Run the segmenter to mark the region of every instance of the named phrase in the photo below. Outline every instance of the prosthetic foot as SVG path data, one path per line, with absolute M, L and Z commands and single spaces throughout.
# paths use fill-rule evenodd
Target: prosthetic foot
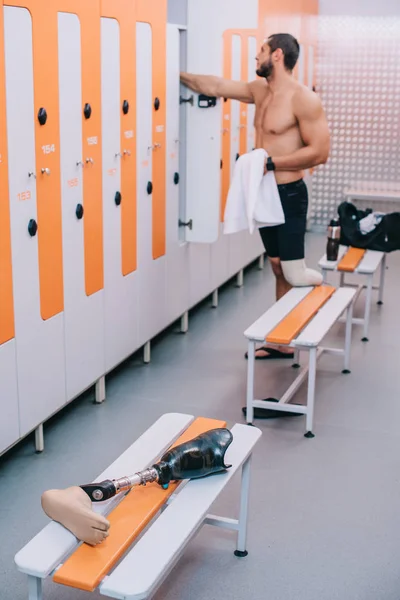
M 233 439 L 232 433 L 228 429 L 218 428 L 204 433 L 189 441 L 179 445 L 165 453 L 159 461 L 151 467 L 132 476 L 114 480 L 106 480 L 102 482 L 84 485 L 80 486 L 93 502 L 98 502 L 107 500 L 119 493 L 129 490 L 134 487 L 157 481 L 162 486 L 167 486 L 172 481 L 200 478 L 224 471 L 232 465 L 225 465 L 224 458 L 227 450 Z
M 86 493 L 79 487 L 73 487 L 63 490 L 50 490 L 43 493 L 41 501 L 43 510 L 49 518 L 59 523 L 74 534 L 78 539 L 85 542 L 90 545 L 94 546 L 104 541 L 108 536 L 109 522 L 102 516 L 95 513 L 92 509 L 92 504 L 90 499 Z
M 322 274 L 315 270 L 307 268 L 304 259 L 301 260 L 281 261 L 281 265 L 284 276 L 286 280 L 291 286 L 296 287 L 318 286 L 322 284 L 323 280 Z

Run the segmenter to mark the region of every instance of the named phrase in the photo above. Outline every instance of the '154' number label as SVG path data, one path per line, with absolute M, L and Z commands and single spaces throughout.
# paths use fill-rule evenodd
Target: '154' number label
M 55 151 L 55 145 L 53 144 L 50 144 L 42 146 L 42 150 L 44 154 L 48 154 L 56 152 Z

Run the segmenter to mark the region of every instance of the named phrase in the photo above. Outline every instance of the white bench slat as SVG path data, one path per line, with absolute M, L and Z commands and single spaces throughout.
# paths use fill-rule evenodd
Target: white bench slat
M 371 274 L 375 272 L 383 260 L 384 254 L 383 252 L 371 250 L 367 250 L 365 254 L 356 271 L 357 273 L 364 274 Z
M 154 591 L 178 559 L 186 545 L 202 525 L 212 504 L 249 455 L 261 434 L 260 429 L 236 424 L 232 429 L 234 439 L 227 452 L 226 462 L 232 464 L 232 468 L 225 473 L 198 480 L 191 480 L 159 517 L 113 572 L 99 587 L 101 595 L 126 600 L 137 600 L 145 598 Z
M 319 262 L 318 265 L 320 268 L 328 270 L 334 270 L 337 268 L 338 264 L 348 250 L 348 247 L 341 245 L 339 246 L 338 255 L 338 260 L 336 261 L 329 261 L 328 262 L 326 252 L 323 256 Z
M 317 347 L 333 325 L 352 301 L 357 292 L 357 289 L 347 287 L 336 290 L 332 297 L 325 303 L 311 321 L 294 341 L 296 347 L 304 346 L 309 347 Z
M 150 465 L 175 441 L 194 419 L 192 415 L 169 413 L 162 416 L 147 430 L 113 463 L 94 480 L 100 481 L 106 478 L 116 478 L 126 475 L 130 475 Z M 15 556 L 15 562 L 19 570 L 26 574 L 41 578 L 49 576 L 54 570 L 80 543 L 74 535 L 58 523 L 51 521 Z M 98 514 L 107 515 L 122 499 L 122 494 L 105 503 L 93 504 L 93 508 Z M 90 482 L 80 482 L 81 484 Z
M 244 332 L 245 337 L 251 340 L 264 342 L 267 334 L 276 327 L 287 314 L 293 309 L 312 291 L 313 287 L 296 287 L 298 288 L 293 288 L 278 301 L 274 304 L 256 321 Z
M 400 201 L 400 190 L 390 190 L 378 189 L 374 190 L 372 189 L 368 190 L 364 189 L 351 188 L 344 190 L 344 196 L 348 199 L 368 200 L 385 201 Z

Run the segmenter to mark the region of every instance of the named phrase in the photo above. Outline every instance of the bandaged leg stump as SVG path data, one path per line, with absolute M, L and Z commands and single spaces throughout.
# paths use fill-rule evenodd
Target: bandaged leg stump
M 205 523 L 234 531 L 236 539 L 235 556 L 242 557 L 247 555 L 247 522 L 249 506 L 248 499 L 251 460 L 253 449 L 261 435 L 261 430 L 238 424 L 228 429 L 225 422 L 176 413 L 164 415 L 151 427 L 91 484 L 71 488 L 80 495 L 71 497 L 71 506 L 81 503 L 100 519 L 94 525 L 108 528 L 108 534 L 100 544 L 81 543 L 70 529 L 53 520 L 32 539 L 15 557 L 17 568 L 28 576 L 28 600 L 43 600 L 42 581 L 51 576 L 56 584 L 87 591 L 98 590 L 102 596 L 136 600 L 152 597 L 179 559 L 186 546 Z M 216 499 L 240 469 L 242 475 L 237 518 L 215 516 L 209 512 Z M 130 472 L 136 475 L 124 477 Z
M 357 318 L 353 317 L 353 324 L 359 325 L 363 325 L 363 342 L 368 342 L 373 290 L 378 290 L 378 305 L 383 305 L 383 300 L 386 265 L 386 253 L 378 251 L 367 250 L 356 248 L 351 248 L 344 246 L 340 246 L 337 261 L 328 261 L 326 254 L 320 259 L 319 263 L 324 281 L 327 282 L 327 278 L 329 272 L 335 272 L 340 273 L 340 284 L 342 287 L 349 286 L 356 288 L 356 292 L 355 303 L 365 289 L 366 291 L 364 318 Z M 352 274 L 358 278 L 366 280 L 366 283 L 350 283 L 345 281 L 346 274 L 348 275 Z M 379 269 L 380 277 L 379 285 L 374 286 L 374 278 Z
M 332 286 L 293 288 L 266 312 L 243 333 L 248 341 L 247 385 L 247 401 L 243 411 L 250 426 L 255 418 L 273 418 L 284 415 L 306 415 L 306 437 L 314 438 L 313 425 L 317 365 L 317 361 L 323 353 L 344 357 L 343 373 L 350 374 L 350 360 L 353 302 L 356 293 L 354 289 L 346 288 L 335 289 Z M 299 371 L 297 376 L 283 396 L 279 399 L 269 398 L 265 401 L 254 398 L 255 376 L 255 357 L 256 343 L 267 342 L 269 346 L 286 346 L 295 350 L 295 364 L 297 363 L 299 353 L 309 353 L 309 363 Z M 346 314 L 346 329 L 344 349 L 328 348 L 321 345 L 326 335 L 345 312 Z M 306 404 L 288 404 L 306 379 L 308 383 Z
M 281 268 L 286 281 L 293 287 L 298 287 L 317 286 L 321 285 L 323 281 L 323 277 L 320 272 L 307 267 L 304 259 L 299 260 L 281 261 Z

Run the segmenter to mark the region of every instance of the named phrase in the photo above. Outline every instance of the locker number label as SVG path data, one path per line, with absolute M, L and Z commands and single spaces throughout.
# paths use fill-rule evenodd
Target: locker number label
M 74 178 L 67 181 L 68 185 L 70 188 L 77 187 L 79 184 L 79 180 L 78 178 Z
M 42 150 L 45 155 L 50 154 L 55 152 L 55 145 L 53 144 L 50 144 L 42 146 Z
M 88 145 L 97 145 L 98 143 L 98 137 L 96 136 L 91 137 L 87 138 L 87 141 Z
M 124 134 L 125 138 L 128 139 L 132 139 L 134 136 L 134 132 L 131 130 L 127 131 L 125 131 Z
M 26 201 L 31 199 L 31 192 L 28 190 L 17 194 L 17 197 L 19 201 Z

